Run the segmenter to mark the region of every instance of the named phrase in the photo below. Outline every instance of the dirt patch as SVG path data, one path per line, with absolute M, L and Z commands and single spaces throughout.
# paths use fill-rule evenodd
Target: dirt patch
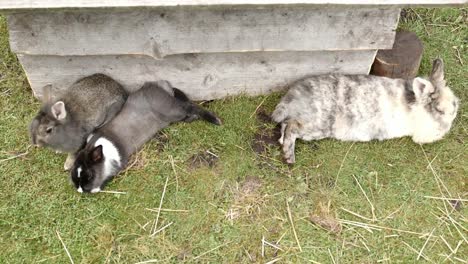
M 400 13 L 400 17 L 401 21 L 403 21 L 408 22 L 413 21 L 417 19 L 417 14 L 412 10 L 408 8 L 403 8 Z
M 191 258 L 192 256 L 191 249 L 187 247 L 184 247 L 178 252 L 177 256 L 177 260 L 181 261 L 185 261 Z
M 261 209 L 265 203 L 265 198 L 261 193 L 261 188 L 263 184 L 260 178 L 256 176 L 248 176 L 241 182 L 236 184 L 231 189 L 234 199 L 233 203 L 226 213 L 226 217 L 230 220 L 234 220 L 244 216 L 248 216 L 252 217 L 258 213 L 259 213 Z
M 142 149 L 136 153 L 132 154 L 127 164 L 129 164 L 121 174 L 126 174 L 127 171 L 132 170 L 136 170 L 143 169 L 147 163 L 148 158 L 147 160 L 146 152 L 143 150 L 145 149 Z
M 281 135 L 280 130 L 280 125 L 277 125 L 273 130 L 271 127 L 274 123 L 271 119 L 270 115 L 266 113 L 266 111 L 261 107 L 257 112 L 256 116 L 257 120 L 260 124 L 259 130 L 255 133 L 254 138 L 251 144 L 253 150 L 258 154 L 262 154 L 266 152 L 268 148 L 272 146 L 279 147 L 278 139 L 279 139 Z
M 271 115 L 268 114 L 263 108 L 259 108 L 256 114 L 256 119 L 262 123 L 274 123 L 272 119 L 271 120 Z
M 342 226 L 340 222 L 331 214 L 330 209 L 330 201 L 326 206 L 324 203 L 320 202 L 319 201 L 318 206 L 316 212 L 312 212 L 309 217 L 309 220 L 313 223 L 332 233 L 337 235 L 341 233 L 342 229 Z
M 342 227 L 340 223 L 334 218 L 329 216 L 323 216 L 311 214 L 310 217 L 310 221 L 319 226 L 331 232 L 331 233 L 338 234 L 342 231 Z
M 262 184 L 261 179 L 255 176 L 247 176 L 245 180 L 241 183 L 238 195 L 236 198 L 239 199 L 243 199 L 244 196 L 256 193 L 262 186 Z
M 461 211 L 462 209 L 462 202 L 459 200 L 449 200 L 450 203 L 453 208 L 457 211 Z
M 215 166 L 219 160 L 219 156 L 212 151 L 208 150 L 204 150 L 206 151 L 201 151 L 191 156 L 188 160 L 188 164 L 191 169 L 196 169 L 202 167 L 207 167 L 211 168 Z
M 162 152 L 167 144 L 168 144 L 169 140 L 169 136 L 163 132 L 161 131 L 160 130 L 153 138 L 153 139 L 156 143 L 156 148 L 158 152 Z

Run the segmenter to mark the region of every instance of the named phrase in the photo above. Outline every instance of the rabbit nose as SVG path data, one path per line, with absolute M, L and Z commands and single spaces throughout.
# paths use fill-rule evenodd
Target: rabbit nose
M 33 145 L 38 146 L 36 147 L 40 147 L 44 145 L 44 142 L 43 141 L 39 139 L 40 140 L 36 139 L 33 141 Z
M 39 146 L 37 142 L 36 137 L 37 136 L 33 135 L 31 137 L 31 142 L 33 146 Z

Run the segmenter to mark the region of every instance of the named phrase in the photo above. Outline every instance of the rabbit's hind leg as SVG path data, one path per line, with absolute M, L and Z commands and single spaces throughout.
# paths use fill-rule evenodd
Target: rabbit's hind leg
M 298 121 L 294 120 L 287 120 L 284 124 L 285 124 L 284 128 L 283 141 L 282 147 L 284 156 L 285 159 L 288 164 L 292 164 L 295 163 L 295 153 L 294 155 L 295 147 L 295 142 L 299 134 L 300 129 L 301 125 Z
M 283 145 L 284 139 L 284 133 L 287 125 L 286 122 L 282 122 L 281 125 L 281 131 L 280 129 L 281 136 L 278 140 L 278 142 L 282 145 Z

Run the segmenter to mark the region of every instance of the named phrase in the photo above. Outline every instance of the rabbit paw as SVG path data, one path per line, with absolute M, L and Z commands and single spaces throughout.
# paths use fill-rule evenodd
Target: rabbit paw
M 67 157 L 67 158 L 64 164 L 64 169 L 65 171 L 69 171 L 73 166 L 75 160 L 75 156 L 71 154 L 70 153 Z

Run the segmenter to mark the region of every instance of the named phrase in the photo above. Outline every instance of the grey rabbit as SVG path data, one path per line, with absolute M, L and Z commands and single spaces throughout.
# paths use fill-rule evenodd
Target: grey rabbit
M 406 136 L 411 136 L 415 143 L 430 143 L 440 139 L 450 130 L 452 123 L 456 116 L 459 104 L 458 99 L 447 85 L 444 76 L 444 67 L 442 59 L 435 59 L 431 73 L 428 79 L 419 77 L 407 80 L 365 75 L 337 75 L 333 74 L 307 77 L 292 84 L 288 92 L 284 95 L 272 114 L 272 119 L 276 122 L 281 124 L 281 137 L 279 141 L 282 146 L 284 157 L 287 163 L 295 163 L 294 151 L 296 138 L 308 141 L 326 138 L 333 138 L 346 141 L 369 141 L 375 139 L 381 140 Z
M 52 86 L 48 86 L 44 87 L 45 94 L 42 107 L 30 124 L 30 136 L 34 145 L 48 147 L 60 152 L 68 153 L 67 159 L 64 165 L 65 170 L 70 169 L 74 161 L 74 153 L 80 149 L 89 134 L 95 129 L 109 122 L 120 110 L 124 104 L 128 95 L 122 86 L 116 81 L 110 77 L 103 74 L 95 74 L 80 79 L 73 84 L 65 91 L 52 98 L 51 92 Z
M 108 182 L 126 166 L 130 155 L 134 153 L 160 130 L 175 122 L 184 121 L 188 122 L 201 118 L 213 124 L 220 125 L 222 121 L 210 112 L 191 102 L 183 92 L 173 87 L 166 81 L 145 83 L 139 90 L 130 94 L 122 110 L 113 120 L 90 135 L 84 148 L 78 152 L 76 160 L 71 171 L 71 179 L 77 191 L 95 193 L 101 191 Z

